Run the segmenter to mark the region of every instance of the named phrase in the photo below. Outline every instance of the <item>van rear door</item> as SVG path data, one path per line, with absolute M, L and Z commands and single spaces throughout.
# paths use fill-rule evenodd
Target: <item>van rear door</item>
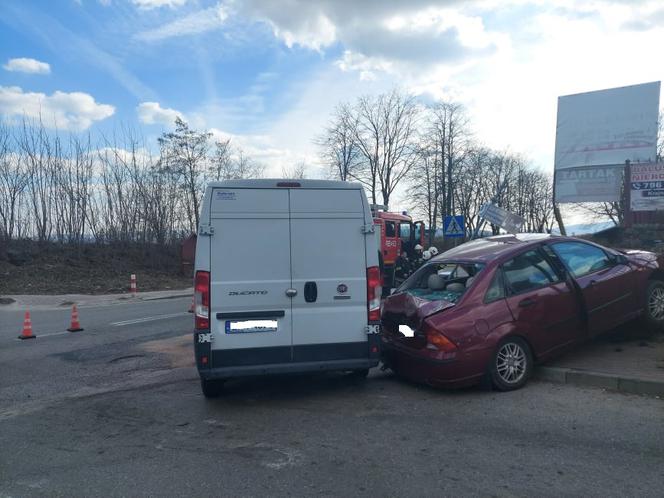
M 210 325 L 212 336 L 212 363 L 217 367 L 291 362 L 292 330 L 291 299 L 285 292 L 292 287 L 290 262 L 289 195 L 288 189 L 214 188 L 211 200 L 211 223 L 214 229 L 214 236 L 210 237 L 211 312 Z
M 366 358 L 368 353 L 366 328 L 367 324 L 367 297 L 366 274 L 367 262 L 365 238 L 375 236 L 363 233 L 365 207 L 361 190 L 301 189 L 294 188 L 290 190 L 291 238 L 291 266 L 293 287 L 299 291 L 292 301 L 293 362 Z

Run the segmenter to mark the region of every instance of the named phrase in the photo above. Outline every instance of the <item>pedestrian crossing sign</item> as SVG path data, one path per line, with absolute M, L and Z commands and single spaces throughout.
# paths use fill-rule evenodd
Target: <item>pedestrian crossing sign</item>
M 443 226 L 443 232 L 445 237 L 462 237 L 465 235 L 464 220 L 464 216 L 459 215 L 457 216 L 445 216 Z

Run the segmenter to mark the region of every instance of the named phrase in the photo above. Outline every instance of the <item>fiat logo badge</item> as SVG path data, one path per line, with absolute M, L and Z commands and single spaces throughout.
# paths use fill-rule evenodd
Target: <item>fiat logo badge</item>
M 348 288 L 346 284 L 339 284 L 337 287 L 337 292 L 341 294 L 345 294 L 348 290 Z

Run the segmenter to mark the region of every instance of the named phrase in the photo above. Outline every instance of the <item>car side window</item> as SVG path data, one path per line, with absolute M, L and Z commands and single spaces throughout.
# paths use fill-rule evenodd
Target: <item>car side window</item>
M 557 283 L 561 281 L 558 275 L 538 250 L 530 250 L 504 263 L 502 267 L 506 286 L 509 294 L 514 295 L 530 291 Z
M 505 297 L 504 282 L 502 272 L 500 268 L 498 268 L 495 273 L 491 283 L 485 294 L 484 299 L 484 303 L 488 304 L 489 303 L 496 301 Z
M 611 266 L 611 260 L 604 250 L 595 246 L 581 242 L 562 242 L 550 245 L 570 271 L 574 277 L 579 277 Z

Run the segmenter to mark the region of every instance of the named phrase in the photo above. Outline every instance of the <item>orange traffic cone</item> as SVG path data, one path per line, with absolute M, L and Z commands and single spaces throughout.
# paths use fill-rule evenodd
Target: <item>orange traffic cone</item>
M 195 310 L 195 299 L 196 298 L 192 297 L 192 301 L 190 307 L 188 311 L 189 313 L 193 313 Z
M 67 330 L 70 332 L 76 332 L 85 330 L 81 327 L 81 326 L 79 322 L 78 312 L 75 304 L 72 308 L 71 320 L 71 324 L 69 328 Z
M 30 314 L 29 310 L 25 312 L 23 328 L 21 335 L 18 336 L 18 338 L 23 340 L 26 339 L 32 339 L 36 338 L 32 331 L 32 327 Z

